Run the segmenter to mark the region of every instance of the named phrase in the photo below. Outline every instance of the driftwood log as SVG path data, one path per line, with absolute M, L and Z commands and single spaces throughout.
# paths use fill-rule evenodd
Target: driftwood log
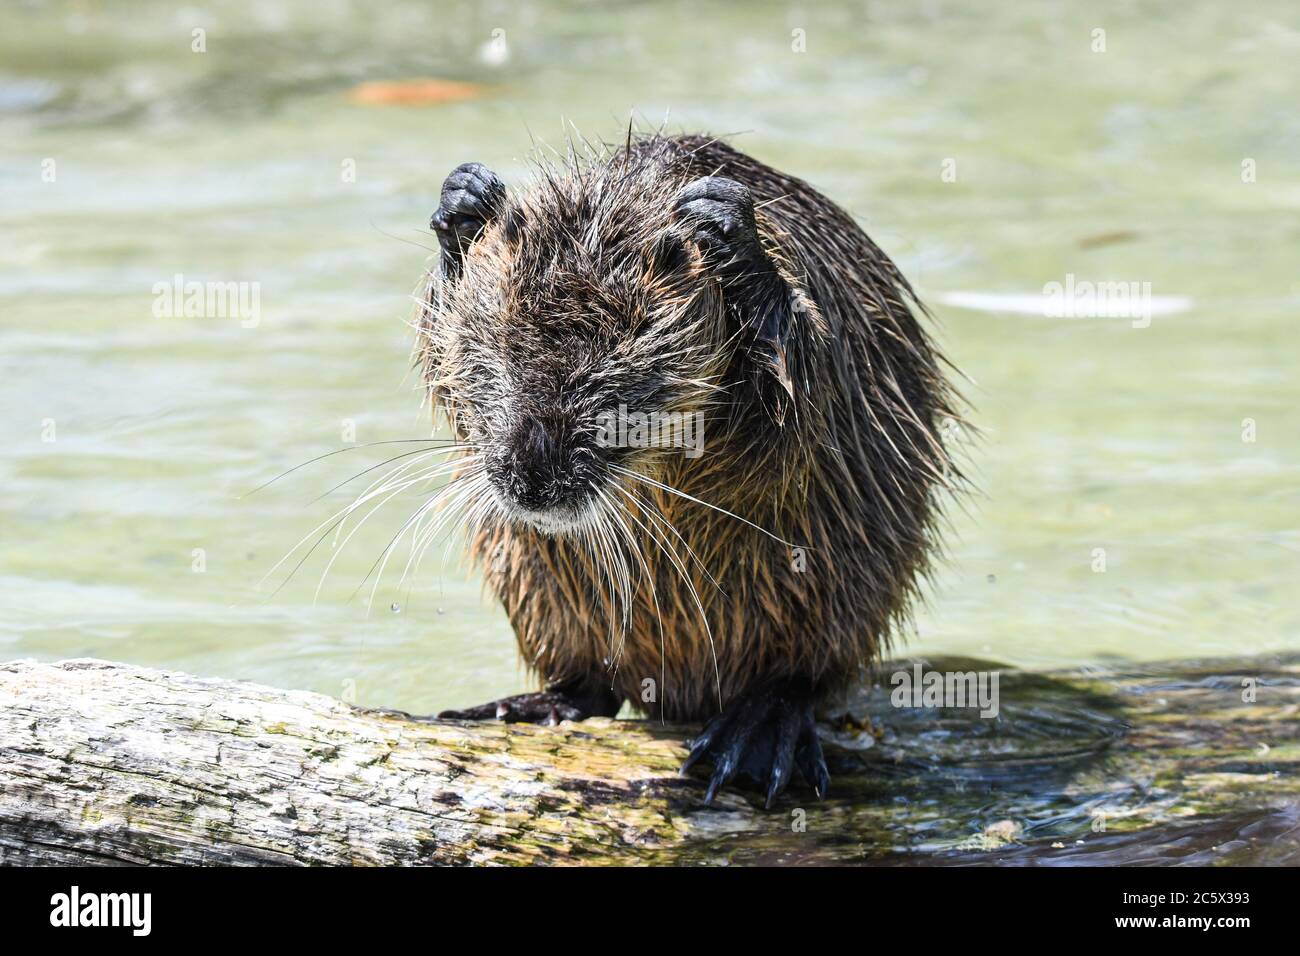
M 1001 713 L 990 721 L 972 710 L 892 708 L 888 686 L 861 689 L 822 730 L 834 776 L 831 797 L 820 804 L 796 783 L 777 808 L 766 813 L 757 794 L 729 791 L 706 807 L 701 781 L 678 776 L 685 733 L 650 722 L 598 720 L 552 727 L 436 721 L 356 708 L 324 696 L 91 660 L 0 663 L 0 862 L 14 864 L 845 863 L 1300 863 L 1300 666 L 1292 657 L 1048 675 L 1001 671 Z M 934 670 L 990 668 L 988 663 L 935 659 Z

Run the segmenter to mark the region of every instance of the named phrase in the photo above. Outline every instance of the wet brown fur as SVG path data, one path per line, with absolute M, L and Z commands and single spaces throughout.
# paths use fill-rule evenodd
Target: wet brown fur
M 674 720 L 703 721 L 744 691 L 777 677 L 806 678 L 824 693 L 860 676 L 904 623 L 935 550 L 941 490 L 961 484 L 939 430 L 958 414 L 941 358 L 917 321 L 913 291 L 893 264 L 844 211 L 807 185 L 710 138 L 650 136 L 592 157 L 547 166 L 467 252 L 464 276 L 454 285 L 431 276 L 419 352 L 432 398 L 462 440 L 488 442 L 515 404 L 533 402 L 582 418 L 596 410 L 566 392 L 613 362 L 623 368 L 652 365 L 665 373 L 651 400 L 659 407 L 707 410 L 704 455 L 696 459 L 656 449 L 629 450 L 624 465 L 760 526 L 785 544 L 728 515 L 629 479 L 609 494 L 626 508 L 619 544 L 638 582 L 627 623 L 606 572 L 581 537 L 547 535 L 484 511 L 468 548 L 510 617 L 524 660 L 548 682 L 597 677 L 638 708 Z M 730 328 L 724 289 L 690 248 L 685 264 L 660 263 L 674 195 L 689 181 L 708 174 L 733 178 L 752 190 L 763 246 L 794 293 L 793 322 L 785 350 L 790 391 L 742 329 Z M 657 704 L 642 702 L 647 677 L 657 684 Z M 652 508 L 673 524 L 680 540 L 645 512 Z M 682 566 L 692 580 L 708 626 L 683 579 Z

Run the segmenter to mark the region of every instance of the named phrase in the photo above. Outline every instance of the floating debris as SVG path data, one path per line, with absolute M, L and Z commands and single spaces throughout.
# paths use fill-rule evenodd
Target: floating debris
M 477 99 L 485 93 L 485 88 L 475 83 L 427 78 L 402 81 L 376 81 L 363 83 L 353 88 L 348 95 L 350 101 L 365 105 L 433 105 Z
M 1001 849 L 1009 844 L 1018 843 L 1023 833 L 1023 826 L 1015 821 L 1007 819 L 990 824 L 979 834 L 975 835 L 959 844 L 958 849 L 967 850 L 987 851 Z
M 1129 229 L 1119 229 L 1085 236 L 1079 239 L 1077 245 L 1082 249 L 1088 249 L 1136 241 L 1141 235 L 1138 231 Z

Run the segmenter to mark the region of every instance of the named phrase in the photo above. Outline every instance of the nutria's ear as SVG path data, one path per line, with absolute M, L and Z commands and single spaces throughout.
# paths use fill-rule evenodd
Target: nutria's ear
M 487 225 L 501 210 L 506 200 L 505 185 L 495 173 L 478 163 L 468 163 L 457 167 L 442 184 L 440 204 L 430 220 L 430 227 L 436 232 L 442 252 L 443 275 L 453 279 L 460 274 L 464 253 Z
M 725 177 L 707 176 L 692 181 L 681 190 L 674 205 L 674 215 L 704 256 L 706 266 L 719 278 L 726 303 L 739 319 L 739 326 L 751 330 L 751 348 L 758 362 L 769 369 L 789 400 L 794 397 L 787 356 L 796 303 L 795 294 L 764 249 L 758 229 L 751 192 L 745 185 Z M 772 412 L 779 424 L 784 416 L 785 402 L 779 398 Z
M 795 311 L 802 307 L 796 295 L 774 267 L 771 272 L 756 282 L 757 287 L 752 295 L 752 311 L 755 328 L 755 347 L 775 375 L 778 383 L 790 399 L 794 399 L 794 391 L 789 369 L 788 352 Z M 778 423 L 784 412 L 783 404 L 778 410 Z

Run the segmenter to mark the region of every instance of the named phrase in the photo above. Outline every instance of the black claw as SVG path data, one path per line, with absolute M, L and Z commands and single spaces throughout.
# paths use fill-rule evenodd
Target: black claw
M 804 779 L 814 790 L 819 800 L 824 798 L 829 788 L 829 776 L 812 712 L 803 715 L 800 728 L 799 741 L 795 756 L 796 762 Z
M 689 754 L 687 759 L 683 764 L 680 772 L 684 774 L 707 753 L 713 742 L 728 723 L 727 715 L 719 714 L 710 721 L 698 737 L 691 741 Z
M 789 707 L 784 707 L 778 727 L 769 786 L 767 791 L 765 807 L 770 809 L 775 799 L 783 790 L 788 782 L 793 766 L 794 756 L 800 730 L 799 715 L 790 711 Z
M 705 798 L 705 804 L 711 803 L 720 788 L 730 781 L 737 771 L 738 761 L 733 751 L 727 751 L 720 759 L 715 762 L 715 768 Z
M 774 765 L 765 797 L 764 809 L 771 809 L 774 802 L 783 790 L 787 781 L 788 769 Z
M 710 742 L 708 738 L 700 737 L 691 742 L 690 750 L 687 758 L 680 769 L 680 774 L 686 774 L 706 753 Z
M 707 806 L 712 803 L 718 791 L 724 782 L 721 771 L 716 771 L 712 777 L 704 798 L 704 802 Z
M 796 755 L 796 763 L 803 778 L 814 791 L 819 799 L 824 799 L 829 787 L 829 774 L 824 759 L 819 742 L 814 739 L 811 743 L 805 741 L 801 743 Z

